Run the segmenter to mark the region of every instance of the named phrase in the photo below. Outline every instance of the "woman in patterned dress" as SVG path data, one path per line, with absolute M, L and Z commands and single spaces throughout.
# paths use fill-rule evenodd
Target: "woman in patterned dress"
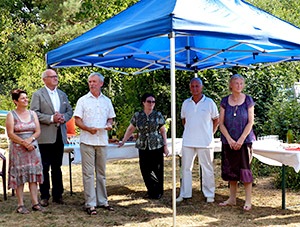
M 23 197 L 24 189 L 24 184 L 28 181 L 33 211 L 42 211 L 44 210 L 40 205 L 38 201 L 38 191 L 37 184 L 43 182 L 42 167 L 41 157 L 36 139 L 40 134 L 40 125 L 36 113 L 27 109 L 28 103 L 27 93 L 21 89 L 12 90 L 12 99 L 16 106 L 16 109 L 12 111 L 7 115 L 6 122 L 6 126 L 8 137 L 10 138 L 9 155 L 9 172 L 8 187 L 16 190 L 16 194 L 18 202 L 17 213 L 28 214 L 29 210 L 24 205 Z
M 140 169 L 147 189 L 147 193 L 146 197 L 153 199 L 160 199 L 163 194 L 163 177 L 164 173 L 163 154 L 168 155 L 167 138 L 166 134 L 166 130 L 164 126 L 165 122 L 164 118 L 160 112 L 154 110 L 155 102 L 155 95 L 146 93 L 142 97 L 141 101 L 143 106 L 143 110 L 134 114 L 131 120 L 131 122 L 126 131 L 123 140 L 119 144 L 119 146 L 123 146 L 124 144 L 136 129 L 138 132 L 138 138 L 136 142 L 136 146 L 139 150 L 139 159 Z
M 231 77 L 229 84 L 229 88 L 232 93 L 228 96 L 224 97 L 221 102 L 219 127 L 221 132 L 222 150 L 222 179 L 229 182 L 230 188 L 230 196 L 227 200 L 219 204 L 221 206 L 236 205 L 237 182 L 239 181 L 243 183 L 245 188 L 245 203 L 242 210 L 247 211 L 251 210 L 251 195 L 253 178 L 250 165 L 252 157 L 252 142 L 256 139 L 252 129 L 254 121 L 254 107 L 255 103 L 251 97 L 242 93 L 245 84 L 242 75 L 236 74 Z

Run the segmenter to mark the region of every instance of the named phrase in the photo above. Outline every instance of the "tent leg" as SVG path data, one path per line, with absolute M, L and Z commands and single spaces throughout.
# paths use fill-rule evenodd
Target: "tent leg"
M 176 128 L 176 99 L 175 88 L 176 84 L 175 77 L 175 33 L 173 32 L 169 34 L 170 44 L 170 67 L 171 87 L 171 120 L 172 118 L 171 125 L 172 149 L 172 180 L 173 178 L 172 187 L 172 197 L 173 217 L 173 227 L 177 226 L 176 225 L 176 157 L 175 148 Z

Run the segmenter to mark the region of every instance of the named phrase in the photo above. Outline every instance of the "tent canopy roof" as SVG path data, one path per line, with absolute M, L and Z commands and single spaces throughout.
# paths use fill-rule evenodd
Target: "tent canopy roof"
M 151 70 L 164 69 L 170 69 L 170 49 L 169 36 L 175 36 L 175 65 L 178 70 L 200 70 L 212 68 L 222 68 L 236 66 L 247 67 L 257 63 L 291 61 L 300 60 L 300 29 L 244 1 L 238 0 L 141 0 L 126 10 L 62 46 L 47 53 L 46 57 L 47 65 L 53 68 L 79 66 L 93 66 L 107 69 L 124 68 L 139 68 L 138 73 Z

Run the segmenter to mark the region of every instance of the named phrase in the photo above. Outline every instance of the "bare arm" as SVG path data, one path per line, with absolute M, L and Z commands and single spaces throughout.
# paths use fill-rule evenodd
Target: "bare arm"
M 80 117 L 76 116 L 75 117 L 75 122 L 76 126 L 77 126 L 82 130 L 87 131 L 92 134 L 96 134 L 96 133 L 98 129 L 94 127 L 89 127 L 85 125 Z
M 126 131 L 122 140 L 121 142 L 120 140 L 119 147 L 124 145 L 124 144 L 132 134 L 135 130 L 137 128 L 132 124 L 130 124 L 126 130 Z
M 113 119 L 114 118 L 108 118 L 107 121 L 105 129 L 107 130 L 111 130 L 112 129 Z
M 37 114 L 34 112 L 33 113 L 34 117 L 34 121 L 36 126 L 34 134 L 31 136 L 37 138 L 39 137 L 41 132 L 40 125 Z
M 221 132 L 226 139 L 231 148 L 233 149 L 233 147 L 236 143 L 236 141 L 232 139 L 227 130 L 227 129 L 224 124 L 225 110 L 223 107 L 220 107 L 219 125 L 219 128 Z
M 167 143 L 167 136 L 165 126 L 163 125 L 160 129 L 160 134 L 162 135 L 164 143 L 164 153 L 167 157 L 169 153 Z
M 184 126 L 186 121 L 184 117 L 182 120 L 182 125 Z
M 213 118 L 213 132 L 215 135 L 216 130 L 217 131 L 219 124 L 219 118 L 215 118 L 214 120 Z

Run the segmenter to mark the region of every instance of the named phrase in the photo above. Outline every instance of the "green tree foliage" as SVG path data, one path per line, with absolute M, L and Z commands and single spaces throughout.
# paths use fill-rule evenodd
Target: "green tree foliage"
M 116 0 L 109 1 L 97 0 L 80 1 L 76 0 L 43 0 L 39 1 L 25 0 L 2 0 L 0 4 L 1 16 L 1 39 L 0 46 L 2 55 L 0 57 L 1 66 L 0 70 L 1 86 L 1 95 L 3 95 L 2 108 L 8 108 L 10 100 L 6 101 L 10 90 L 16 87 L 20 87 L 27 90 L 30 95 L 42 85 L 40 77 L 41 73 L 45 68 L 45 62 L 44 57 L 46 53 L 110 18 L 138 1 L 136 0 L 128 0 L 124 1 Z M 124 111 L 121 105 L 125 102 L 130 106 L 126 110 L 136 111 L 140 107 L 139 98 L 143 92 L 148 91 L 156 93 L 158 100 L 163 100 L 161 105 L 158 101 L 157 108 L 161 110 L 166 117 L 170 117 L 170 80 L 168 71 L 154 72 L 150 74 L 135 76 L 124 76 L 117 73 L 104 71 L 94 68 L 70 68 L 57 70 L 60 76 L 60 87 L 67 92 L 73 106 L 75 106 L 77 99 L 88 90 L 86 80 L 89 73 L 94 70 L 102 72 L 106 77 L 106 87 L 109 80 L 111 88 L 105 87 L 104 91 L 112 98 L 116 106 L 118 115 L 122 115 Z M 280 90 L 291 86 L 293 82 L 299 80 L 299 63 L 282 64 L 262 69 L 253 70 L 243 69 L 215 70 L 207 70 L 197 73 L 204 81 L 206 95 L 212 98 L 219 104 L 221 98 L 228 93 L 228 79 L 233 73 L 238 72 L 245 76 L 247 80 L 246 92 L 253 96 L 256 102 L 256 123 L 255 127 L 258 134 L 269 133 L 265 129 L 269 114 L 268 113 Z M 299 11 L 299 7 L 296 1 L 285 1 L 275 0 L 271 2 L 263 0 L 253 0 L 249 2 L 299 26 L 299 17 L 295 16 Z M 176 76 L 176 97 L 178 136 L 183 132 L 180 121 L 180 108 L 183 100 L 190 96 L 188 85 L 190 79 L 194 76 L 194 72 L 187 72 L 177 71 Z M 122 117 L 126 123 L 130 121 L 126 117 Z
M 0 0 L 0 66 L 0 109 L 10 109 L 14 107 L 11 101 L 9 93 L 13 88 L 21 88 L 26 90 L 30 97 L 33 92 L 42 86 L 41 73 L 46 68 L 45 61 L 45 53 L 65 43 L 97 25 L 105 21 L 134 4 L 137 0 L 87 0 L 83 1 L 75 0 Z M 292 128 L 296 139 L 300 141 L 299 134 L 299 105 L 288 92 L 294 82 L 300 80 L 300 62 L 290 62 L 254 69 L 238 68 L 215 70 L 206 70 L 196 73 L 204 82 L 204 93 L 219 105 L 222 97 L 229 94 L 228 83 L 229 77 L 235 73 L 241 73 L 246 79 L 245 93 L 251 95 L 256 103 L 255 110 L 255 133 L 259 136 L 270 134 L 278 134 L 283 140 L 287 130 Z M 98 71 L 106 77 L 103 92 L 111 98 L 114 104 L 117 116 L 116 121 L 118 136 L 122 137 L 133 113 L 141 109 L 140 97 L 145 92 L 153 92 L 156 96 L 157 102 L 156 107 L 167 118 L 171 118 L 170 75 L 168 70 L 156 71 L 140 75 L 130 75 L 126 76 L 122 74 L 91 67 L 92 68 L 66 68 L 57 70 L 60 77 L 60 86 L 68 95 L 71 103 L 74 108 L 78 98 L 88 92 L 87 77 L 93 71 Z M 249 0 L 250 3 L 262 9 L 296 25 L 300 27 L 300 6 L 296 0 Z M 177 136 L 181 137 L 183 129 L 180 118 L 181 103 L 190 96 L 189 85 L 190 79 L 195 76 L 195 72 L 176 71 L 176 112 Z M 130 73 L 133 69 L 125 69 Z

